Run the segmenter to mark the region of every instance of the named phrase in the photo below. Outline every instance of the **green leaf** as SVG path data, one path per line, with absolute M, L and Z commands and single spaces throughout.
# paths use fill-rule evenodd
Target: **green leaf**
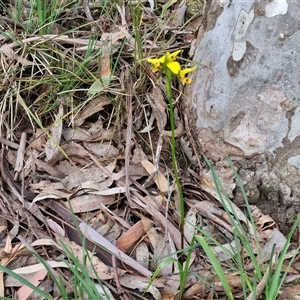
M 104 76 L 100 78 L 102 79 L 97 79 L 90 87 L 87 92 L 88 95 L 94 95 L 98 93 L 104 89 L 104 88 L 108 86 L 111 81 L 112 77 L 113 76 Z

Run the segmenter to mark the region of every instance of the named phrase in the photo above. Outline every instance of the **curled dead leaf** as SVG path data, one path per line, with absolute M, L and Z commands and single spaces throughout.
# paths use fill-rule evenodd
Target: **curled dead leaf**
M 150 219 L 147 218 L 143 218 L 135 224 L 124 234 L 117 240 L 116 245 L 120 250 L 126 253 L 139 239 L 143 237 L 152 226 L 152 222 L 153 223 Z

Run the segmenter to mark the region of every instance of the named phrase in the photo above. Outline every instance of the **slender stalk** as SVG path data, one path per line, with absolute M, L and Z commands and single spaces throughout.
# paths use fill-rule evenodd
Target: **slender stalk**
M 175 135 L 175 131 L 174 110 L 173 105 L 172 88 L 172 84 L 171 86 L 173 74 L 171 70 L 170 69 L 166 67 L 166 87 L 167 95 L 169 103 L 170 117 L 171 133 L 171 146 L 172 166 L 179 196 L 180 204 L 180 221 L 181 243 L 181 249 L 184 249 L 184 200 L 181 186 L 178 174 L 177 165 L 176 154 Z M 183 256 L 182 257 L 181 255 L 180 262 L 183 266 Z

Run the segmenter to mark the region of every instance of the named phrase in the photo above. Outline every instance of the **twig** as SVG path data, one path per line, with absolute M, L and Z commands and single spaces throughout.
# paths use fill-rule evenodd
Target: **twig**
M 89 0 L 83 0 L 83 2 L 85 14 L 88 20 L 92 22 L 92 24 L 95 22 L 92 16 L 89 5 Z M 96 27 L 93 25 L 91 25 L 91 31 L 94 32 L 96 31 Z
M 112 266 L 114 271 L 115 279 L 117 289 L 119 296 L 123 291 L 119 280 L 119 276 L 117 268 L 116 258 L 113 254 L 112 256 Z
M 11 148 L 18 150 L 19 148 L 19 144 L 12 142 L 2 137 L 0 137 L 0 143 L 5 145 Z
M 127 131 L 126 138 L 125 159 L 125 170 L 126 178 L 125 180 L 126 196 L 129 202 L 130 201 L 129 180 L 130 180 L 129 176 L 129 167 L 130 155 L 132 132 L 132 86 L 132 82 L 130 74 L 129 75 L 129 82 L 127 82 L 127 87 L 128 91 L 126 97 L 126 104 L 128 112 L 127 116 Z

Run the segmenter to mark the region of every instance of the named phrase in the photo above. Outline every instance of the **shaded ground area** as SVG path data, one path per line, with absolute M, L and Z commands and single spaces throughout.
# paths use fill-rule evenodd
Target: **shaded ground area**
M 265 261 L 261 262 L 261 269 L 267 268 L 269 259 L 273 254 L 271 245 L 280 244 L 281 250 L 287 240 L 276 228 L 273 218 L 263 215 L 255 206 L 251 207 L 252 224 L 244 213 L 232 203 L 224 209 L 224 199 L 218 194 L 213 178 L 196 147 L 189 125 L 189 111 L 184 111 L 181 102 L 185 86 L 174 77 L 172 84 L 175 123 L 176 154 L 186 213 L 184 231 L 180 226 L 179 210 L 180 203 L 171 160 L 171 134 L 165 79 L 161 73 L 153 74 L 146 57 L 160 57 L 165 53 L 181 50 L 179 61 L 184 68 L 191 65 L 191 46 L 194 42 L 201 19 L 202 2 L 160 2 L 155 5 L 150 1 L 123 4 L 118 2 L 97 3 L 55 2 L 35 3 L 2 3 L 0 21 L 1 88 L 1 141 L 0 163 L 1 179 L 0 200 L 1 264 L 40 288 L 51 297 L 59 299 L 99 299 L 99 294 L 106 299 L 227 299 L 225 290 L 211 261 L 195 236 L 206 236 L 221 265 L 235 299 L 244 299 L 243 282 L 241 266 L 245 267 L 246 279 L 267 285 L 262 276 L 256 276 L 249 254 L 236 239 L 235 226 L 241 226 L 252 243 L 255 256 L 262 248 Z M 23 299 L 48 299 L 32 290 L 18 278 L 7 273 L 0 273 L 0 297 Z M 59 280 L 65 290 L 64 297 L 55 280 Z M 240 267 L 236 260 L 238 254 L 244 258 Z M 222 171 L 234 173 L 227 164 Z M 287 296 L 293 295 L 295 290 L 284 290 Z M 298 275 L 297 266 L 293 265 L 293 273 Z

